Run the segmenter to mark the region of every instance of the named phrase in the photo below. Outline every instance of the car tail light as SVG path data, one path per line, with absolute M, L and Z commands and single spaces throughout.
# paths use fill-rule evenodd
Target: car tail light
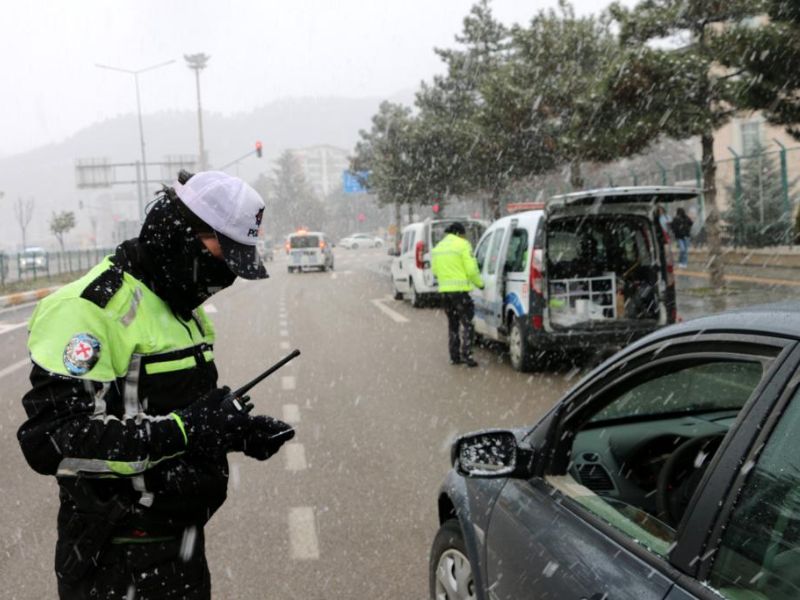
M 424 267 L 423 261 L 423 257 L 425 249 L 424 241 L 417 241 L 415 248 L 415 261 L 417 269 L 423 269 Z
M 543 280 L 544 276 L 543 269 L 543 249 L 534 249 L 532 259 L 531 258 L 529 283 L 531 291 L 541 295 L 543 292 Z

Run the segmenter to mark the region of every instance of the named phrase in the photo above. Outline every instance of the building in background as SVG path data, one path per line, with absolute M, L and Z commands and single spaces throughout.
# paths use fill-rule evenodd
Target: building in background
M 342 172 L 349 168 L 349 150 L 329 145 L 316 145 L 290 151 L 300 164 L 306 179 L 317 196 L 323 200 L 331 194 L 341 189 L 342 185 Z

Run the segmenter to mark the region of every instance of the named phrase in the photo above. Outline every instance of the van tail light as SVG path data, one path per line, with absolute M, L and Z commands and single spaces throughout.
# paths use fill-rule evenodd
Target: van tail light
M 542 315 L 534 315 L 532 318 L 532 325 L 534 330 L 541 330 L 543 327 L 543 319 Z
M 666 283 L 668 287 L 674 287 L 675 283 L 674 266 L 673 253 L 670 245 L 668 241 L 665 244 L 666 274 Z
M 290 244 L 287 242 L 285 245 L 285 250 L 287 254 L 290 252 Z
M 425 246 L 423 241 L 418 241 L 415 246 L 415 258 L 416 268 L 420 269 L 424 269 L 423 257 L 425 250 Z
M 326 244 L 324 240 L 320 240 L 319 243 L 319 247 L 320 249 L 324 249 Z
M 540 295 L 543 294 L 543 280 L 544 276 L 543 267 L 543 250 L 534 248 L 530 268 L 530 272 L 529 283 L 531 291 Z

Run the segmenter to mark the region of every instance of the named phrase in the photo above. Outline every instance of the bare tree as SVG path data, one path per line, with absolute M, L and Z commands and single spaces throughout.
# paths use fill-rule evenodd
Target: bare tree
M 35 203 L 35 199 L 33 197 L 24 200 L 19 196 L 16 203 L 14 206 L 14 212 L 22 233 L 22 245 L 23 251 L 27 246 L 27 238 L 26 234 L 27 228 L 31 220 Z

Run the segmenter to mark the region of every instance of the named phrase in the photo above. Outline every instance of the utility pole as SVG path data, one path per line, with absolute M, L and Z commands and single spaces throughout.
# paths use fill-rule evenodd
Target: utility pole
M 199 170 L 203 171 L 207 170 L 207 159 L 205 151 L 203 131 L 201 98 L 200 87 L 200 71 L 206 67 L 210 56 L 203 53 L 188 55 L 184 55 L 188 67 L 195 71 L 198 114 L 199 154 Z
M 147 165 L 143 129 L 139 82 L 138 77 L 141 73 L 157 69 L 175 62 L 175 59 L 136 70 L 132 70 L 105 65 L 100 64 L 96 64 L 97 67 L 126 73 L 134 76 L 136 96 L 141 157 L 142 173 L 143 184 L 139 186 L 138 198 L 139 202 L 138 211 L 138 218 L 143 220 L 143 214 L 144 206 L 143 197 L 148 194 L 148 186 Z

